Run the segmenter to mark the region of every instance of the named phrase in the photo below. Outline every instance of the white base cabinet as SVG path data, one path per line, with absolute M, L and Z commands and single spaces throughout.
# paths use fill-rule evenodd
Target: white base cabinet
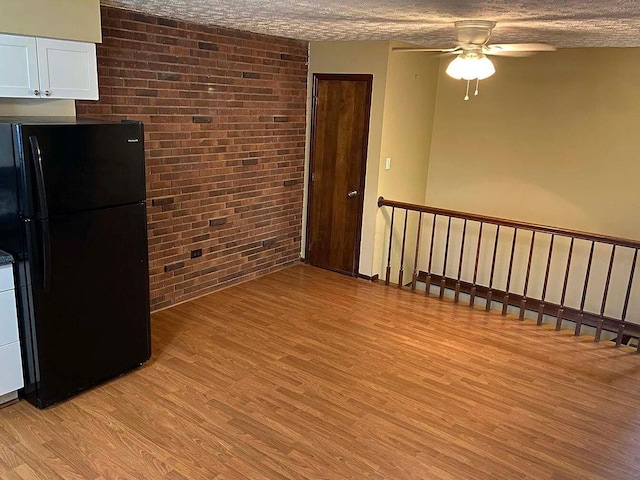
M 0 266 L 0 398 L 21 388 L 24 386 L 20 344 L 19 340 L 15 296 L 13 281 L 13 273 L 12 264 Z
M 3 365 L 0 369 L 0 395 L 4 395 L 18 390 L 24 387 L 23 379 L 23 375 L 21 359 L 21 351 L 19 342 L 16 342 L 0 347 L 0 365 Z
M 73 99 L 98 100 L 98 86 L 96 52 L 95 44 L 91 43 L 0 34 L 0 97 L 29 98 Z

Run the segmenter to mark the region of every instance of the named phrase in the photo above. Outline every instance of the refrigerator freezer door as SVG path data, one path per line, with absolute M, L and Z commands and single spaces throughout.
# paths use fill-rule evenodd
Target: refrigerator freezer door
M 10 126 L 6 124 L 0 124 L 0 248 L 12 254 L 16 260 L 22 256 L 22 240 L 20 234 L 20 219 L 18 209 L 17 176 L 14 164 L 14 149 L 12 132 Z
M 27 383 L 35 384 L 36 398 L 32 399 L 37 406 L 44 407 L 101 381 L 124 372 L 148 360 L 150 351 L 148 268 L 144 203 L 60 216 L 48 220 L 49 239 L 35 242 L 36 247 L 48 243 L 50 254 L 47 262 L 33 262 L 33 269 L 49 268 L 51 281 L 47 289 L 42 289 L 42 281 L 33 281 L 35 329 L 33 343 L 37 345 L 39 378 L 27 378 Z M 37 221 L 36 236 L 42 236 L 42 221 Z M 43 273 L 34 271 L 34 278 L 43 279 Z
M 119 124 L 87 124 L 23 125 L 17 126 L 16 133 L 22 157 L 19 161 L 18 169 L 21 177 L 21 196 L 20 207 L 22 215 L 27 217 L 46 218 L 70 213 L 140 202 L 145 199 L 144 156 L 142 125 L 137 123 Z

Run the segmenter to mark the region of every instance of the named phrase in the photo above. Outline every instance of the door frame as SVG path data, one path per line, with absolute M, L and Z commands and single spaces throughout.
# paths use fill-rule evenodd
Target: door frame
M 305 263 L 309 263 L 310 252 L 309 248 L 311 236 L 311 219 L 313 215 L 313 197 L 314 191 L 312 177 L 315 165 L 315 135 L 317 130 L 318 84 L 320 80 L 349 81 L 365 81 L 367 85 L 366 99 L 368 107 L 365 113 L 365 121 L 362 146 L 362 155 L 360 167 L 360 181 L 358 187 L 360 194 L 358 198 L 358 216 L 356 226 L 356 236 L 354 244 L 353 261 L 351 276 L 359 277 L 359 265 L 362 231 L 366 169 L 368 157 L 368 145 L 370 126 L 373 74 L 341 74 L 313 73 L 311 116 L 311 124 L 309 144 L 309 172 L 307 182 L 307 198 L 305 256 Z

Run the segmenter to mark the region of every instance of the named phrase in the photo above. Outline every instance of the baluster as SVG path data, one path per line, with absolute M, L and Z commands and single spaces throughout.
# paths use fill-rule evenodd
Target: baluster
M 398 282 L 398 288 L 402 289 L 403 287 L 404 262 L 405 255 L 406 237 L 407 223 L 409 211 L 405 209 L 405 215 L 403 231 L 401 254 L 399 273 Z
M 389 241 L 388 254 L 386 271 L 385 282 L 386 287 L 389 285 L 391 268 L 391 257 L 392 247 L 393 231 L 394 223 L 395 207 L 392 207 L 391 215 L 390 228 Z
M 456 285 L 455 290 L 454 303 L 458 303 L 459 301 L 460 288 L 462 267 L 463 261 L 464 246 L 466 234 L 467 223 L 467 219 L 464 219 L 464 221 L 462 237 L 460 253 L 458 272 Z
M 474 270 L 473 279 L 470 295 L 470 308 L 474 307 L 476 291 L 476 287 L 477 277 L 479 262 L 479 258 L 481 246 L 481 242 L 483 227 L 483 222 L 480 222 L 477 245 Z
M 537 232 L 533 231 L 531 241 L 529 254 L 524 286 L 523 295 L 521 301 L 519 320 L 523 320 L 524 316 L 527 299 L 527 295 L 531 268 L 533 251 L 534 251 L 534 245 L 536 233 Z
M 489 288 L 487 292 L 487 300 L 485 308 L 486 311 L 490 311 L 491 308 L 492 290 L 495 268 L 496 257 L 500 230 L 500 225 L 497 225 L 496 234 L 493 252 L 491 270 L 490 277 Z
M 429 295 L 430 291 L 431 279 L 431 270 L 432 266 L 433 252 L 435 236 L 435 228 L 437 217 L 436 213 L 433 216 L 433 220 L 431 232 L 431 240 L 429 254 L 427 273 L 425 280 L 426 287 L 425 291 L 425 295 Z
M 550 269 L 553 251 L 555 236 L 556 235 L 552 234 L 549 249 L 546 270 L 541 299 L 539 306 L 537 324 L 539 326 L 542 324 L 545 306 L 545 302 L 548 282 L 550 273 Z
M 596 333 L 594 341 L 599 342 L 601 338 L 602 329 L 604 321 L 604 314 L 606 307 L 606 303 L 608 298 L 608 294 L 612 272 L 613 267 L 615 259 L 616 246 L 614 243 L 612 250 L 604 292 L 603 297 Z
M 417 233 L 416 244 L 414 260 L 414 265 L 411 290 L 414 293 L 416 289 L 416 285 L 418 274 L 418 267 L 419 251 L 421 235 L 422 213 L 423 212 L 419 212 L 419 215 Z
M 629 279 L 627 290 L 626 294 L 620 323 L 618 329 L 618 333 L 616 341 L 616 348 L 620 347 L 624 333 L 624 330 L 629 302 L 631 293 L 635 270 L 638 253 L 637 247 L 634 252 L 634 257 L 632 263 Z M 638 343 L 638 350 L 640 353 L 640 340 Z
M 439 295 L 440 300 L 444 299 L 444 295 L 446 284 L 446 272 L 448 255 L 450 234 L 451 225 L 451 221 L 452 217 L 449 217 L 447 231 L 445 247 L 444 258 L 443 270 Z
M 556 331 L 560 331 L 561 327 L 564 310 L 564 306 L 566 295 L 571 264 L 574 242 L 575 239 L 572 236 L 569 250 L 566 271 L 564 281 L 563 289 L 561 297 L 560 308 L 558 309 L 556 325 Z
M 509 302 L 509 296 L 510 282 L 512 274 L 512 269 L 516 244 L 518 229 L 514 227 L 514 234 L 511 249 L 509 266 L 506 287 L 506 291 L 503 300 L 502 315 L 506 315 Z
M 581 327 L 583 322 L 584 316 L 584 310 L 590 277 L 591 270 L 594 251 L 595 243 L 593 240 L 591 243 L 590 251 L 585 277 L 579 313 L 578 318 L 576 322 L 575 330 L 574 334 L 577 336 L 580 335 Z

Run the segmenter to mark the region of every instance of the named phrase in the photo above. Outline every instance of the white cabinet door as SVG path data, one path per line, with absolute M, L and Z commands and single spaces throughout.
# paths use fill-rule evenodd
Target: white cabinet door
M 36 39 L 38 60 L 40 89 L 42 98 L 61 98 L 98 100 L 98 83 L 95 44 L 89 43 L 39 38 Z
M 8 290 L 0 293 L 0 346 L 15 342 L 19 340 L 18 331 L 15 294 L 14 290 Z
M 36 42 L 35 38 L 10 35 L 0 35 L 0 97 L 39 97 L 39 83 L 37 59 Z
M 14 290 L 13 270 L 11 264 L 8 264 L 0 266 L 0 292 L 8 290 Z
M 24 386 L 21 359 L 21 351 L 19 341 L 14 343 L 0 347 L 0 395 L 16 391 Z
M 19 341 L 17 319 L 15 292 L 13 288 L 13 269 L 11 264 L 0 266 L 0 288 L 4 289 L 0 294 L 0 396 L 17 390 L 23 387 L 23 376 L 20 345 Z

